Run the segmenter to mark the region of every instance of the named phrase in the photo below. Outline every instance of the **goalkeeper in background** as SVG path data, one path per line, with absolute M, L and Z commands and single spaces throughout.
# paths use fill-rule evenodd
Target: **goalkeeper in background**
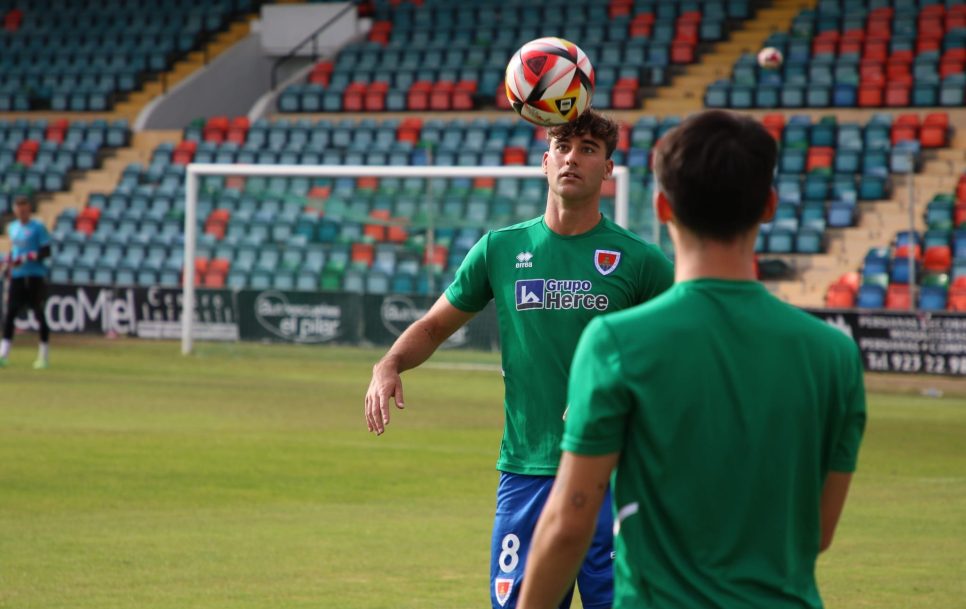
M 594 319 L 582 335 L 573 360 L 568 393 L 570 407 L 562 442 L 563 454 L 556 482 L 536 530 L 519 609 L 550 609 L 562 598 L 587 546 L 608 484 L 612 482 L 615 511 L 615 609 L 639 608 L 772 609 L 820 609 L 822 605 L 814 573 L 818 554 L 830 546 L 856 463 L 866 415 L 862 358 L 852 339 L 818 319 L 775 298 L 754 278 L 753 251 L 759 224 L 771 220 L 777 206 L 772 180 L 777 153 L 775 141 L 755 119 L 714 110 L 690 117 L 662 138 L 655 155 L 655 212 L 668 228 L 676 250 L 675 287 L 640 307 Z
M 15 319 L 22 309 L 28 307 L 33 311 L 40 328 L 39 354 L 34 364 L 35 369 L 47 369 L 49 360 L 49 329 L 45 315 L 47 267 L 41 261 L 51 255 L 50 236 L 45 226 L 39 221 L 31 219 L 32 210 L 30 200 L 24 196 L 18 196 L 14 202 L 15 220 L 8 225 L 7 232 L 13 248 L 5 261 L 5 271 L 9 278 L 8 299 L 3 326 L 3 335 L 0 344 L 0 368 L 7 366 L 14 333 Z
M 468 253 L 453 282 L 425 316 L 411 325 L 376 365 L 364 403 L 369 430 L 381 435 L 389 421 L 390 399 L 403 408 L 401 373 L 424 362 L 450 335 L 493 300 L 498 314 L 505 392 L 505 430 L 496 468 L 500 471 L 491 548 L 490 597 L 494 609 L 512 609 L 516 604 L 533 529 L 548 494 L 559 462 L 568 370 L 581 331 L 594 317 L 640 304 L 662 293 L 672 282 L 673 267 L 660 250 L 602 216 L 600 212 L 601 187 L 613 170 L 611 155 L 617 145 L 618 125 L 590 109 L 572 122 L 547 130 L 548 148 L 541 164 L 548 181 L 547 205 L 543 216 L 486 234 Z M 613 599 L 612 515 L 608 504 L 596 512 L 594 543 L 579 573 L 574 573 L 584 609 L 609 609 Z

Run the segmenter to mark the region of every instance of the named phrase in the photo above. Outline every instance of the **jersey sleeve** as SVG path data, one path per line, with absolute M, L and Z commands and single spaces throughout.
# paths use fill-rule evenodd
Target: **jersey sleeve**
M 494 296 L 487 269 L 486 252 L 491 232 L 487 233 L 469 251 L 457 271 L 452 283 L 445 292 L 447 300 L 455 307 L 465 312 L 480 312 Z
M 632 403 L 629 391 L 621 381 L 622 373 L 619 352 L 611 331 L 602 318 L 596 318 L 590 323 L 582 334 L 575 353 L 569 378 L 567 407 L 564 432 L 561 448 L 572 453 L 591 456 L 621 452 Z
M 38 249 L 50 245 L 51 243 L 50 235 L 45 225 L 41 222 L 36 222 L 37 230 L 37 245 Z
M 638 303 L 643 303 L 661 294 L 674 284 L 674 266 L 657 246 L 649 245 L 646 249 L 644 260 L 640 270 L 638 298 Z
M 841 409 L 843 419 L 841 425 L 837 427 L 838 431 L 837 437 L 833 441 L 829 470 L 840 472 L 853 472 L 856 468 L 859 450 L 866 423 L 866 401 L 863 376 L 863 365 L 860 351 L 854 343 L 850 345 L 854 353 L 844 373 L 844 390 L 840 393 L 845 397 Z

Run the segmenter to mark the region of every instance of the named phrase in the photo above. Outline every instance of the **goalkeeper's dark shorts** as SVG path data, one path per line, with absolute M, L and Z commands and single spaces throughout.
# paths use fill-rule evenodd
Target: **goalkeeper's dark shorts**
M 32 310 L 40 329 L 40 340 L 47 343 L 49 339 L 49 329 L 44 311 L 47 295 L 47 284 L 45 278 L 41 276 L 29 276 L 27 277 L 14 277 L 9 280 L 9 292 L 7 306 L 4 314 L 3 333 L 3 338 L 8 340 L 12 339 L 14 332 L 14 323 L 17 316 L 22 310 L 27 309 Z

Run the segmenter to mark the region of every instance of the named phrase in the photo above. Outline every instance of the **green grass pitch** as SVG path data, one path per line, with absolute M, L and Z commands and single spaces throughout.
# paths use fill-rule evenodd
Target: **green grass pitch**
M 366 431 L 361 405 L 377 350 L 237 344 L 199 346 L 197 356 L 181 358 L 177 344 L 122 340 L 56 338 L 50 371 L 32 371 L 33 336 L 18 339 L 9 368 L 0 370 L 0 608 L 143 609 L 287 608 L 452 609 L 488 607 L 489 536 L 497 475 L 493 468 L 502 431 L 501 384 L 495 354 L 441 352 L 427 366 L 404 375 L 407 411 L 396 412 L 386 435 L 377 439 Z M 869 428 L 849 501 L 833 549 L 820 559 L 820 582 L 828 607 L 889 609 L 962 607 L 966 584 L 966 398 L 871 394 Z

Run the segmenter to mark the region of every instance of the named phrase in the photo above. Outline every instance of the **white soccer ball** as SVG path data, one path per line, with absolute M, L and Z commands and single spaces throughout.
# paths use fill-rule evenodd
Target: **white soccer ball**
M 782 65 L 783 57 L 781 51 L 774 47 L 765 47 L 759 51 L 757 58 L 759 66 L 764 69 L 777 69 Z
M 506 93 L 511 105 L 524 119 L 541 126 L 564 124 L 575 119 L 590 106 L 595 80 L 593 67 L 584 52 L 574 43 L 555 37 L 545 37 L 528 42 L 513 54 L 506 69 L 505 76 Z

